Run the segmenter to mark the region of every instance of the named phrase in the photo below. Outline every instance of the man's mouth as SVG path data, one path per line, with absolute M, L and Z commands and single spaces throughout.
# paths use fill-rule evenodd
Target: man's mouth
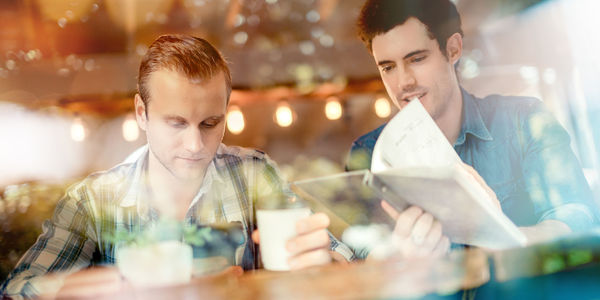
M 202 160 L 202 158 L 198 157 L 198 158 L 182 157 L 178 157 L 179 159 L 190 162 L 198 162 Z
M 423 93 L 415 93 L 407 95 L 402 98 L 402 101 L 407 102 L 407 103 L 415 99 L 420 99 L 424 97 L 427 93 L 425 92 L 421 92 Z

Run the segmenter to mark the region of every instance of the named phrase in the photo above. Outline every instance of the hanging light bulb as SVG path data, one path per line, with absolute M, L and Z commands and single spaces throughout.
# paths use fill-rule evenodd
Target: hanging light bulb
M 326 117 L 330 120 L 336 120 L 341 118 L 343 111 L 343 110 L 342 106 L 337 97 L 333 96 L 332 96 L 327 99 L 327 101 L 325 107 L 325 113 Z
M 281 127 L 289 127 L 293 122 L 293 112 L 291 108 L 287 102 L 283 102 L 278 105 L 275 115 L 276 123 Z
M 133 114 L 128 114 L 126 118 L 124 120 L 122 126 L 122 134 L 125 141 L 132 142 L 137 140 L 139 136 L 139 128 Z
M 375 102 L 374 107 L 376 115 L 380 118 L 387 118 L 391 113 L 391 107 L 389 101 L 384 97 L 379 97 Z
M 244 130 L 245 126 L 245 122 L 243 114 L 241 110 L 238 106 L 232 105 L 230 108 L 226 118 L 227 122 L 227 127 L 230 132 L 234 134 L 239 134 Z
M 86 136 L 86 129 L 82 119 L 80 117 L 76 117 L 73 121 L 70 131 L 72 139 L 77 142 L 81 142 L 85 140 Z

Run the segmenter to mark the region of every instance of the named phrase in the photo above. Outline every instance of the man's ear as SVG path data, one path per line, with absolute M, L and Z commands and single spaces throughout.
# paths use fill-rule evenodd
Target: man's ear
M 134 98 L 135 114 L 138 125 L 142 130 L 146 131 L 147 123 L 147 118 L 146 107 L 144 102 L 139 94 L 136 94 Z
M 446 46 L 446 52 L 449 62 L 451 62 L 454 66 L 462 56 L 463 43 L 462 45 L 462 36 L 458 33 L 454 33 L 453 35 L 448 38 Z

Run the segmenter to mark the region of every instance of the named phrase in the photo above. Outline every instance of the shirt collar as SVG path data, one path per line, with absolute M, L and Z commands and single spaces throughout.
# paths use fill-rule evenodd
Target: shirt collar
M 145 175 L 149 151 L 148 144 L 135 151 L 126 161 L 131 161 L 135 158 L 133 175 L 130 186 L 124 198 L 120 202 L 120 207 L 130 207 L 138 204 L 138 197 L 147 191 L 146 184 L 141 181 L 145 181 L 146 176 Z M 208 166 L 204 178 L 202 185 L 193 200 L 190 206 L 191 207 L 195 204 L 202 195 L 209 191 L 213 182 L 223 183 L 224 182 L 216 168 L 215 163 L 217 155 L 215 156 Z M 217 152 L 221 152 L 222 145 L 220 145 Z M 140 155 L 136 158 L 132 157 L 136 155 Z
M 142 178 L 145 173 L 149 150 L 148 149 L 148 145 L 146 144 L 131 155 L 127 158 L 125 163 L 134 159 L 135 159 L 134 166 L 133 176 L 131 180 L 131 184 L 124 198 L 121 200 L 120 205 L 122 207 L 130 207 L 136 205 L 138 196 L 141 193 L 145 191 L 145 185 L 141 185 L 140 183 L 143 179 Z M 136 158 L 131 156 L 135 155 L 140 155 Z
M 463 120 L 461 124 L 461 129 L 454 146 L 460 145 L 465 142 L 467 133 L 482 140 L 488 141 L 492 141 L 493 139 L 483 120 L 481 113 L 476 102 L 476 98 L 461 88 L 463 103 L 463 108 L 462 115 Z

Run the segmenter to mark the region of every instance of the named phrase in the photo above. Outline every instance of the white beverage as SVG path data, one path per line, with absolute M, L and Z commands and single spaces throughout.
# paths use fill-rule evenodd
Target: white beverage
M 287 259 L 291 256 L 285 246 L 286 242 L 297 235 L 296 228 L 296 224 L 298 220 L 308 217 L 311 213 L 309 208 L 301 207 L 303 208 L 278 209 L 266 210 L 257 210 L 257 221 L 260 238 L 260 248 L 263 265 L 265 269 L 277 271 L 285 271 L 290 269 Z

